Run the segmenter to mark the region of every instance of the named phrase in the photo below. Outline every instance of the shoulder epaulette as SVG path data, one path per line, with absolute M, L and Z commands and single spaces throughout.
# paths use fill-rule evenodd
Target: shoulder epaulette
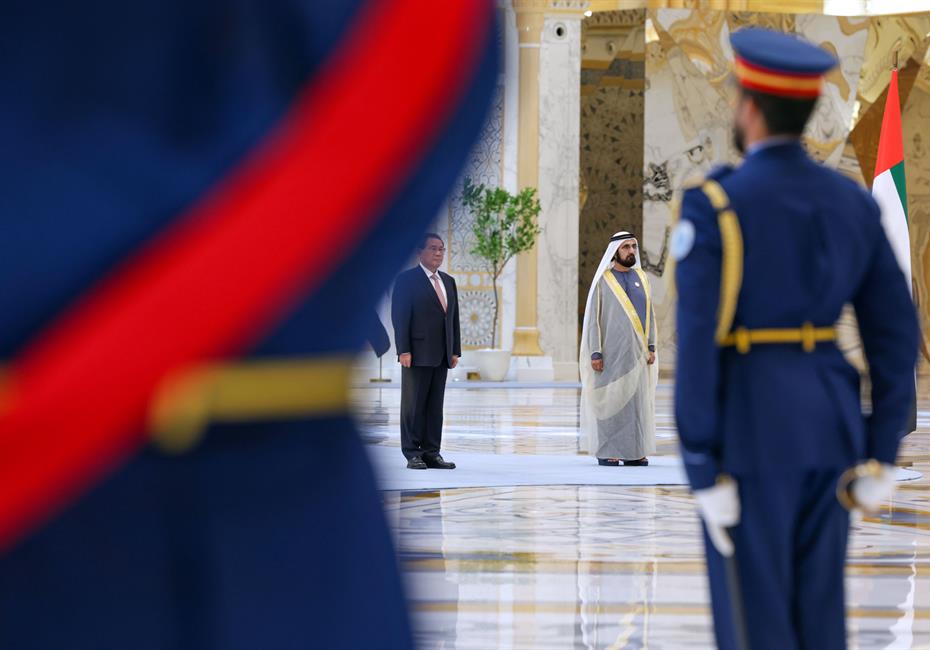
M 709 180 L 713 180 L 718 181 L 724 178 L 734 171 L 734 167 L 730 165 L 721 165 L 714 168 L 706 174 L 700 173 L 691 173 L 681 185 L 681 192 L 682 194 L 691 190 L 699 189 Z
M 721 165 L 716 167 L 706 176 L 706 180 L 713 180 L 718 181 L 730 175 L 735 169 L 732 165 L 726 164 L 728 165 Z

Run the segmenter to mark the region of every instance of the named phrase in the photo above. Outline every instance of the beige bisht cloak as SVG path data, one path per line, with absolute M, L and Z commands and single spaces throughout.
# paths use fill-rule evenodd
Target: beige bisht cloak
M 650 285 L 638 261 L 630 273 L 636 273 L 647 293 L 646 322 L 642 323 L 630 299 L 611 272 L 613 257 L 621 242 L 632 237 L 629 233 L 616 233 L 600 264 L 589 292 L 584 318 L 579 365 L 582 384 L 581 409 L 581 449 L 598 458 L 639 459 L 655 452 L 655 394 L 658 377 L 658 360 L 652 365 L 647 364 L 649 345 L 655 345 L 656 335 L 655 321 Z M 591 353 L 601 352 L 604 362 L 604 372 L 594 372 L 591 363 Z

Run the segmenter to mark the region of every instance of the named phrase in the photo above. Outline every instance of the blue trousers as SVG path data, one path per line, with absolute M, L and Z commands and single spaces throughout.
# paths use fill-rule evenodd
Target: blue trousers
M 395 556 L 367 456 L 347 418 L 303 422 L 228 426 L 212 431 L 200 448 L 178 457 L 145 450 L 13 550 L 0 557 L 0 648 L 15 650 L 213 650 L 374 648 L 396 650 L 412 648 L 411 632 Z
M 723 557 L 715 550 L 704 531 L 715 630 L 718 646 L 723 650 L 842 650 L 846 648 L 844 574 L 849 523 L 848 514 L 834 495 L 840 470 L 825 470 L 799 471 L 793 475 L 737 477 L 741 502 L 741 522 L 731 532 L 735 548 L 735 566 L 728 567 Z M 742 647 L 738 641 L 741 627 L 749 648 Z

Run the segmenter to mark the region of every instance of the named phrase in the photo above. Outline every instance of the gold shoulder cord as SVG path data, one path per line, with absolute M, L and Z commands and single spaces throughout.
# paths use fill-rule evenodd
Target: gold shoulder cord
M 680 191 L 674 193 L 670 206 L 671 219 L 669 224 L 674 232 L 681 219 L 681 209 L 683 201 L 684 193 L 690 190 L 700 188 L 705 181 L 702 175 L 693 176 L 685 181 Z M 664 276 L 669 276 L 668 285 L 668 295 L 673 298 L 677 295 L 676 274 L 677 261 L 675 255 L 669 256 Z
M 735 316 L 736 308 L 743 277 L 743 259 L 744 251 L 742 235 L 737 215 L 731 208 L 729 198 L 718 182 L 709 179 L 702 186 L 702 190 L 709 200 L 712 206 L 717 212 L 722 244 L 722 261 L 720 299 L 715 339 L 719 345 L 723 345 L 731 331 Z

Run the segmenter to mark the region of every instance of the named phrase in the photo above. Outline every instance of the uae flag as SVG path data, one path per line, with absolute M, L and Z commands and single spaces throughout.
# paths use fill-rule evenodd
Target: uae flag
M 901 116 L 898 87 L 898 71 L 894 69 L 889 87 L 883 119 L 872 191 L 873 196 L 881 208 L 883 227 L 910 288 L 911 284 L 911 259 L 907 212 L 907 204 Z
M 899 265 L 907 281 L 908 287 L 912 286 L 910 241 L 909 237 L 902 126 L 898 86 L 898 71 L 894 68 L 888 91 L 884 112 L 874 179 L 871 193 L 880 206 L 883 226 Z M 907 431 L 912 432 L 916 430 L 917 405 L 915 395 Z

